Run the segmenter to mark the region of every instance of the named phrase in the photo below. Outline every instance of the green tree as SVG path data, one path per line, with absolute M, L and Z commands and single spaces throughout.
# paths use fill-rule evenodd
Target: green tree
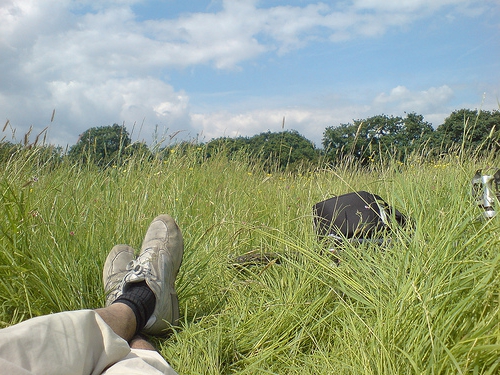
M 206 145 L 206 153 L 207 157 L 211 157 L 217 154 L 222 153 L 231 159 L 236 155 L 244 154 L 263 163 L 265 168 L 269 171 L 278 169 L 283 170 L 286 168 L 295 168 L 302 164 L 312 164 L 318 161 L 319 156 L 319 152 L 315 147 L 313 143 L 301 135 L 296 131 L 286 131 L 275 133 L 269 131 L 250 137 L 239 137 L 233 138 L 223 137 L 212 140 Z
M 221 153 L 225 155 L 229 158 L 231 158 L 236 155 L 243 152 L 248 152 L 249 138 L 240 136 L 235 138 L 225 137 L 221 137 L 214 139 L 210 141 L 206 144 L 206 157 L 212 157 Z
M 125 127 L 117 124 L 110 126 L 94 127 L 85 131 L 80 137 L 76 144 L 71 147 L 68 155 L 72 161 L 92 162 L 100 166 L 107 166 L 114 163 L 119 163 L 122 158 L 128 156 L 126 148 L 132 143 L 130 137 Z
M 14 144 L 8 141 L 4 141 L 0 142 L 0 162 L 6 162 L 17 152 L 22 148 L 22 146 L 18 144 Z
M 381 151 L 386 151 L 388 147 L 392 147 L 400 137 L 399 133 L 403 125 L 401 117 L 391 117 L 384 115 L 378 115 L 362 120 L 356 120 L 351 124 L 342 124 L 337 127 L 329 127 L 325 129 L 322 142 L 324 148 L 328 159 L 332 161 L 338 161 L 349 155 L 353 156 L 364 163 L 366 162 Z
M 481 111 L 466 109 L 461 109 L 452 112 L 436 130 L 435 142 L 442 145 L 447 149 L 459 147 L 475 150 L 498 149 L 500 145 L 500 111 Z
M 30 162 L 29 165 L 34 168 L 45 166 L 49 166 L 53 167 L 57 165 L 62 161 L 63 150 L 60 146 L 46 145 L 37 145 L 29 144 L 28 146 L 24 146 L 20 143 L 14 144 L 8 141 L 2 141 L 0 144 L 0 163 L 5 163 L 12 159 L 17 157 L 24 158 L 29 158 Z
M 253 155 L 257 155 L 260 159 L 264 161 L 266 167 L 270 170 L 274 168 L 282 170 L 287 167 L 294 168 L 301 164 L 310 164 L 314 163 L 318 160 L 319 154 L 314 145 L 314 144 L 296 131 L 292 130 L 275 133 L 269 131 L 249 138 L 248 143 L 248 149 Z
M 403 125 L 398 135 L 398 147 L 405 150 L 406 152 L 410 152 L 421 147 L 425 143 L 429 141 L 434 132 L 434 129 L 431 123 L 425 121 L 423 116 L 415 113 L 409 113 L 403 121 Z
M 431 138 L 433 131 L 432 125 L 424 120 L 422 115 L 414 113 L 408 113 L 405 118 L 383 115 L 378 115 L 362 120 L 356 120 L 352 123 L 345 124 L 335 127 L 326 128 L 323 136 L 322 143 L 328 160 L 335 162 L 341 160 L 347 156 L 352 156 L 364 163 L 373 160 L 382 158 L 384 154 L 390 153 L 391 157 L 395 157 L 401 160 Z
M 136 141 L 127 146 L 122 154 L 122 158 L 125 157 L 129 157 L 133 156 L 136 157 L 140 157 L 146 160 L 151 160 L 154 156 L 147 144 L 143 142 L 138 142 Z

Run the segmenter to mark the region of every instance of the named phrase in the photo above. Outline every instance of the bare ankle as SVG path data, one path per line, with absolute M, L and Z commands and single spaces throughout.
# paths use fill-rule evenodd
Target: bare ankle
M 148 341 L 142 336 L 138 335 L 137 335 L 130 340 L 129 345 L 132 349 L 139 349 L 156 351 L 156 348 Z

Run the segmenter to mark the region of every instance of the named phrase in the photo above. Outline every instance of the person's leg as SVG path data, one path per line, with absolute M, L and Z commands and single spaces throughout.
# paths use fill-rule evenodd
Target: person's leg
M 133 349 L 138 349 L 156 351 L 156 348 L 148 341 L 142 336 L 140 335 L 135 335 L 129 342 L 129 346 Z
M 11 374 L 88 374 L 100 374 L 104 369 L 126 357 L 131 350 L 127 342 L 115 333 L 109 325 L 94 310 L 81 310 L 47 315 L 33 318 L 13 326 L 0 330 L 0 373 Z
M 103 268 L 103 280 L 106 297 L 106 308 L 95 310 L 111 328 L 121 337 L 130 342 L 132 338 L 136 336 L 135 342 L 131 344 L 154 349 L 146 340 L 137 340 L 137 335 L 148 323 L 149 333 L 163 334 L 168 324 L 175 324 L 179 314 L 174 284 L 182 260 L 183 246 L 183 241 L 181 232 L 174 220 L 168 215 L 160 215 L 153 220 L 146 233 L 139 257 L 135 260 L 134 249 L 127 245 L 115 245 L 108 255 Z
M 123 304 L 117 304 L 95 311 L 91 310 L 73 311 L 37 317 L 7 328 L 0 330 L 0 367 L 5 373 L 18 374 L 25 373 L 46 374 L 81 374 L 100 373 L 107 367 L 126 357 L 131 350 L 127 342 L 134 335 L 136 322 L 135 317 L 129 307 Z M 105 267 L 109 276 L 119 274 L 134 257 L 133 249 L 125 245 L 114 246 L 108 257 Z M 109 277 L 105 290 L 111 290 L 116 278 Z
M 182 262 L 183 250 L 183 240 L 181 232 L 174 220 L 168 215 L 160 215 L 153 220 L 146 233 L 138 259 L 129 262 L 126 266 L 127 271 L 120 282 L 116 281 L 123 275 L 114 271 L 121 268 L 113 264 L 122 265 L 129 255 L 124 249 L 120 256 L 114 257 L 115 261 L 107 261 L 108 267 L 111 271 L 104 270 L 104 283 L 110 287 L 117 285 L 113 290 L 106 290 L 107 294 L 116 298 L 110 306 L 119 303 L 127 305 L 134 313 L 136 320 L 136 333 L 143 332 L 152 335 L 161 336 L 167 334 L 170 327 L 176 324 L 179 316 L 178 300 L 175 288 L 175 280 Z M 107 303 L 111 302 L 108 297 Z
M 158 353 L 147 350 L 133 349 L 142 355 L 133 354 L 128 343 L 139 330 L 137 312 L 127 304 L 116 300 L 103 309 L 66 312 L 34 318 L 11 327 L 0 330 L 0 368 L 8 373 L 19 374 L 100 374 L 106 368 L 113 369 L 118 361 L 123 368 L 123 360 L 132 356 L 134 364 L 146 363 L 155 368 L 160 368 L 165 373 L 175 373 Z M 163 334 L 170 324 L 175 324 L 178 315 L 176 300 L 174 283 L 182 258 L 183 247 L 181 233 L 174 221 L 167 215 L 162 215 L 154 220 L 147 232 L 141 253 L 137 261 L 132 261 L 133 257 L 129 247 L 117 248 L 111 255 L 111 262 L 106 268 L 105 275 L 105 288 L 108 293 L 107 303 L 116 296 L 132 303 L 136 300 L 138 287 L 144 289 L 144 281 L 154 294 L 155 304 L 153 313 L 147 320 L 146 326 L 150 333 Z M 115 274 L 121 274 L 122 265 L 130 260 L 123 282 Z M 123 372 L 133 374 L 132 370 Z M 151 364 L 147 359 L 152 358 Z
M 100 311 L 111 323 L 114 330 L 127 339 L 132 350 L 130 354 L 122 360 L 112 366 L 106 371 L 106 375 L 117 374 L 177 374 L 149 342 L 137 333 L 143 331 L 151 334 L 164 335 L 171 324 L 176 324 L 179 315 L 174 283 L 182 260 L 183 246 L 182 235 L 177 225 L 169 215 L 161 215 L 153 220 L 146 234 L 138 259 L 130 262 L 124 267 L 123 265 L 130 256 L 130 248 L 124 247 L 116 249 L 108 257 L 104 271 L 104 280 L 106 293 L 115 299 L 107 298 L 107 308 L 119 305 L 125 305 L 135 318 L 136 326 L 113 323 L 113 314 L 105 316 L 112 311 L 105 309 Z M 121 306 L 115 313 L 121 314 L 127 311 Z M 153 297 L 153 308 L 151 311 L 151 297 Z M 121 277 L 123 282 L 117 282 Z
M 132 309 L 124 303 L 116 303 L 107 307 L 95 310 L 107 325 L 119 336 L 128 342 L 134 337 L 136 330 L 136 318 Z
M 102 375 L 173 375 L 178 375 L 175 371 L 157 351 L 136 349 L 132 349 L 132 351 L 123 359 L 107 369 Z
M 0 373 L 11 374 L 48 374 L 52 375 L 65 374 L 85 375 L 92 374 L 121 374 L 134 375 L 177 374 L 154 347 L 141 337 L 133 337 L 128 344 L 124 339 L 130 333 L 122 333 L 122 338 L 118 334 L 124 327 L 114 325 L 114 321 L 135 319 L 131 310 L 127 312 L 128 306 L 117 303 L 97 311 L 89 310 L 75 311 L 49 315 L 31 319 L 11 327 L 0 330 Z M 124 332 L 133 331 L 126 328 Z

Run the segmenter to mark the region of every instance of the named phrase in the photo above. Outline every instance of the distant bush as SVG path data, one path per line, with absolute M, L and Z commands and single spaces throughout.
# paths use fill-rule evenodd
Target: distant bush
M 129 133 L 123 125 L 114 124 L 111 126 L 93 127 L 85 131 L 80 137 L 76 144 L 70 148 L 68 155 L 71 161 L 75 162 L 90 163 L 103 167 L 120 164 L 126 159 L 134 154 L 139 154 L 148 158 L 152 155 L 146 144 L 139 142 L 132 143 Z

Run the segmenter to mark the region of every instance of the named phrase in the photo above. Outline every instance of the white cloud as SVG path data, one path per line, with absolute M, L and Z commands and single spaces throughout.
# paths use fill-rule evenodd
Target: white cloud
M 162 19 L 139 22 L 128 5 L 137 1 L 111 1 L 99 2 L 99 6 L 89 1 L 25 0 L 21 1 L 5 1 L 0 10 L 0 30 L 6 44 L 15 49 L 33 47 L 32 70 L 46 70 L 48 65 L 56 64 L 58 70 L 83 65 L 117 74 L 139 70 L 141 66 L 143 70 L 173 66 L 185 66 L 212 63 L 219 69 L 234 68 L 239 63 L 256 57 L 271 50 L 283 52 L 304 46 L 309 40 L 328 37 L 334 40 L 344 40 L 358 35 L 375 36 L 384 33 L 388 27 L 406 25 L 431 6 L 437 8 L 452 4 L 459 5 L 468 4 L 470 0 L 419 0 L 392 1 L 356 0 L 341 7 L 334 8 L 323 3 L 311 4 L 304 7 L 291 6 L 257 7 L 257 2 L 252 0 L 225 0 L 221 11 L 214 13 L 197 13 L 187 14 L 175 19 Z M 79 15 L 70 11 L 83 4 L 94 7 L 96 12 Z
M 334 109 L 288 108 L 280 107 L 261 110 L 251 110 L 244 112 L 234 113 L 227 111 L 221 111 L 202 114 L 192 114 L 192 120 L 193 126 L 199 129 L 199 133 L 203 135 L 205 141 L 212 138 L 224 136 L 228 137 L 249 136 L 269 131 L 278 132 L 285 130 L 295 130 L 316 144 L 317 148 L 321 146 L 321 140 L 325 129 L 330 126 L 337 126 L 343 123 L 351 122 L 357 114 L 366 113 L 367 107 L 362 105 L 356 106 L 347 105 L 339 106 Z M 284 117 L 285 123 L 282 129 Z
M 413 111 L 419 113 L 427 113 L 432 112 L 444 106 L 448 105 L 454 94 L 452 89 L 446 85 L 438 87 L 432 87 L 426 90 L 416 92 L 412 92 L 407 88 L 403 86 L 398 86 L 392 89 L 390 94 L 382 93 L 377 96 L 372 103 L 374 107 L 382 111 L 390 109 L 395 110 L 398 112 L 409 111 L 407 112 Z
M 267 131 L 276 132 L 282 131 L 281 124 L 285 116 L 285 130 L 296 130 L 320 147 L 323 134 L 326 128 L 381 114 L 400 116 L 405 116 L 404 112 L 415 112 L 423 115 L 426 121 L 430 122 L 435 126 L 442 124 L 443 120 L 455 109 L 449 105 L 453 95 L 453 90 L 444 84 L 443 86 L 420 91 L 412 91 L 403 86 L 398 86 L 392 89 L 389 94 L 382 93 L 371 99 L 365 97 L 365 101 L 357 104 L 335 99 L 335 105 L 331 105 L 331 109 L 299 107 L 295 108 L 278 107 L 261 110 L 250 110 L 236 113 L 228 111 L 192 114 L 191 119 L 193 125 L 204 137 L 206 141 L 213 137 L 228 136 L 226 137 L 249 136 Z
M 178 123 L 186 124 L 188 119 L 189 105 L 187 96 L 183 93 L 175 92 L 172 87 L 158 80 L 151 79 L 125 80 L 112 80 L 98 84 L 87 85 L 77 84 L 73 85 L 62 82 L 54 83 L 54 101 L 58 103 L 58 108 L 70 108 L 71 114 L 77 114 L 80 118 L 92 120 L 93 124 L 83 123 L 79 130 L 83 131 L 91 126 L 107 125 L 117 121 L 124 121 L 129 128 L 135 122 L 144 122 L 141 135 L 136 133 L 135 137 L 150 140 L 156 124 L 160 124 L 164 127 L 171 127 Z M 108 123 L 102 124 L 103 119 L 108 119 Z M 93 112 L 95 108 L 100 108 L 97 113 Z M 74 98 L 79 98 L 75 102 Z
M 189 94 L 175 89 L 165 81 L 166 72 L 173 67 L 186 67 L 209 63 L 217 69 L 237 69 L 240 64 L 272 51 L 283 54 L 307 44 L 312 40 L 348 40 L 360 35 L 367 36 L 382 35 L 389 28 L 407 25 L 432 9 L 455 6 L 466 9 L 479 3 L 472 0 L 356 0 L 329 5 L 320 2 L 303 6 L 282 6 L 266 7 L 266 3 L 252 0 L 224 0 L 220 12 L 186 14 L 174 19 L 138 20 L 131 7 L 137 0 L 80 1 L 62 0 L 0 0 L 0 106 L 3 115 L 23 132 L 32 124 L 40 130 L 46 126 L 52 110 L 56 108 L 56 117 L 51 132 L 51 142 L 72 145 L 82 131 L 90 127 L 124 122 L 129 126 L 135 122 L 144 123 L 139 137 L 149 138 L 156 124 L 172 130 L 201 131 L 208 137 L 227 135 L 249 135 L 268 130 L 279 131 L 282 117 L 286 115 L 287 129 L 295 128 L 318 142 L 324 128 L 366 114 L 366 108 L 343 107 L 335 111 L 308 109 L 282 109 L 252 110 L 239 114 L 221 112 L 190 114 Z M 449 87 L 441 86 L 418 92 L 411 92 L 403 87 L 394 88 L 389 94 L 381 93 L 370 105 L 375 110 L 410 110 L 429 114 L 449 101 L 453 93 Z M 92 12 L 83 12 L 88 7 Z
M 15 140 L 20 140 L 28 125 L 23 127 L 19 119 L 23 119 L 28 124 L 40 124 L 35 127 L 38 131 L 47 125 L 53 109 L 57 110 L 54 121 L 50 126 L 50 142 L 63 145 L 76 143 L 79 134 L 91 127 L 109 125 L 116 123 L 124 123 L 132 134 L 134 140 L 144 140 L 149 143 L 152 139 L 156 125 L 159 125 L 160 136 L 173 131 L 190 129 L 189 109 L 189 98 L 184 92 L 177 92 L 170 86 L 159 80 L 148 78 L 135 80 L 127 79 L 111 79 L 107 81 L 95 83 L 76 81 L 54 81 L 48 84 L 47 90 L 50 94 L 49 98 L 34 102 L 21 96 L 0 96 L 0 107 L 12 109 L 9 116 L 14 127 L 19 128 Z
M 474 0 L 386 0 L 382 1 L 378 0 L 353 0 L 353 4 L 354 8 L 368 10 L 384 12 L 392 12 L 390 13 L 399 12 L 412 13 L 417 11 L 420 12 L 424 12 L 433 11 L 440 8 L 451 5 L 456 6 L 460 5 L 467 6 L 472 4 L 476 5 L 481 2 Z

